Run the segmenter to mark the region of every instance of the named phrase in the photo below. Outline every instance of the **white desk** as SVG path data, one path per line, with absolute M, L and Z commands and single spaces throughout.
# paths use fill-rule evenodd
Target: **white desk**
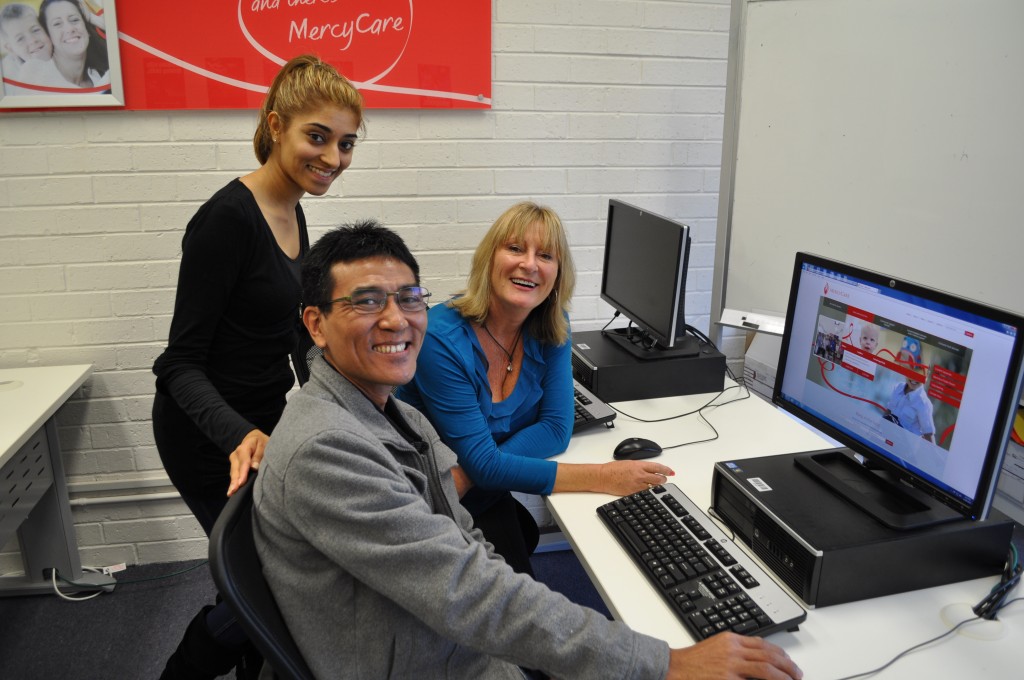
M 955 619 L 956 623 L 970 615 L 969 608 L 979 601 L 999 579 L 994 577 L 813 610 L 797 632 L 774 634 L 770 639 L 786 649 L 810 679 L 825 680 L 874 669 L 906 649 L 949 630 L 940 616 L 946 605 L 963 604 L 966 614 Z M 693 645 L 693 640 L 600 520 L 594 509 L 614 498 L 603 494 L 563 493 L 550 495 L 547 504 L 612 614 L 636 630 L 665 640 L 673 647 Z M 746 400 L 704 412 L 720 434 L 719 440 L 666 451 L 656 460 L 673 468 L 676 474 L 671 480 L 704 509 L 710 505 L 713 464 L 718 461 L 826 448 L 832 444 L 756 395 Z M 1000 614 L 1000 621 L 975 624 L 936 644 L 907 656 L 876 678 L 1024 678 L 1024 603 L 1016 603 Z M 562 463 L 605 462 L 618 442 L 631 435 L 650 438 L 664 447 L 712 436 L 711 429 L 695 415 L 660 423 L 641 423 L 619 415 L 613 429 L 596 428 L 573 436 L 568 451 L 555 459 Z M 615 404 L 628 413 L 648 419 L 673 415 L 700 407 L 710 396 L 702 395 Z M 977 636 L 1001 634 L 998 640 L 982 640 Z M 1013 595 L 1024 596 L 1024 587 Z
M 0 577 L 0 596 L 34 594 L 52 592 L 51 582 L 43 577 L 43 569 L 56 568 L 62 577 L 79 582 L 83 577 L 53 415 L 91 374 L 92 365 L 64 366 L 0 369 L 0 545 L 5 544 L 17 531 L 22 553 L 25 575 Z M 113 579 L 90 576 L 97 584 Z M 69 585 L 62 585 L 62 590 L 77 590 Z

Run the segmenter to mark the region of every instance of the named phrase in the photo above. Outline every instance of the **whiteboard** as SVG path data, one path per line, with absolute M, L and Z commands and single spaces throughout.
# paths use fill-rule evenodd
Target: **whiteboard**
M 734 0 L 713 311 L 720 318 L 747 312 L 784 315 L 795 252 L 805 250 L 1016 311 L 1024 311 L 1024 38 L 1024 2 L 1019 0 Z

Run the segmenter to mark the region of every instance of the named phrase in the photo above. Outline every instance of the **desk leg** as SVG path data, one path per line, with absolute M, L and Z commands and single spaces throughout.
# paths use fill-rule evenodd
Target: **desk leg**
M 44 576 L 44 570 L 56 568 L 61 577 L 70 581 L 88 580 L 89 586 L 80 589 L 57 580 L 61 591 L 94 590 L 104 585 L 112 587 L 115 582 L 112 577 L 102 576 L 98 580 L 94 574 L 83 574 L 78 550 L 54 419 L 52 418 L 45 423 L 45 441 L 48 452 L 49 472 L 52 477 L 48 488 L 43 492 L 17 531 L 26 575 L 0 578 L 0 596 L 52 593 L 52 582 Z M 28 464 L 30 470 L 38 469 L 40 485 L 46 482 L 46 471 L 42 466 L 36 467 Z

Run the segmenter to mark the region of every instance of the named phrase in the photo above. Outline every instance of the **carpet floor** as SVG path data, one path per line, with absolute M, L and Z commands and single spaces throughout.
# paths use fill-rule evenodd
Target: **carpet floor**
M 176 647 L 189 621 L 202 606 L 214 601 L 215 589 L 205 561 L 134 566 L 117 575 L 118 584 L 113 592 L 79 602 L 68 602 L 55 595 L 42 595 L 0 598 L 0 678 L 7 680 L 142 680 L 158 678 L 168 657 Z M 574 601 L 602 612 L 607 616 L 608 612 L 579 562 L 570 550 L 537 553 L 532 559 L 537 578 Z

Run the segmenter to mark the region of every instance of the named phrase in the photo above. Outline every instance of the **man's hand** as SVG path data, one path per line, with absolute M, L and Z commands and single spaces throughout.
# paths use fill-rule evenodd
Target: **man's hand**
M 733 633 L 720 633 L 691 647 L 671 650 L 669 671 L 665 680 L 743 680 L 749 678 L 764 680 L 800 680 L 802 672 L 781 648 L 761 638 L 741 636 Z
M 230 482 L 227 495 L 230 496 L 245 483 L 250 469 L 258 469 L 264 453 L 269 436 L 258 429 L 254 429 L 248 433 L 242 441 L 230 455 Z

